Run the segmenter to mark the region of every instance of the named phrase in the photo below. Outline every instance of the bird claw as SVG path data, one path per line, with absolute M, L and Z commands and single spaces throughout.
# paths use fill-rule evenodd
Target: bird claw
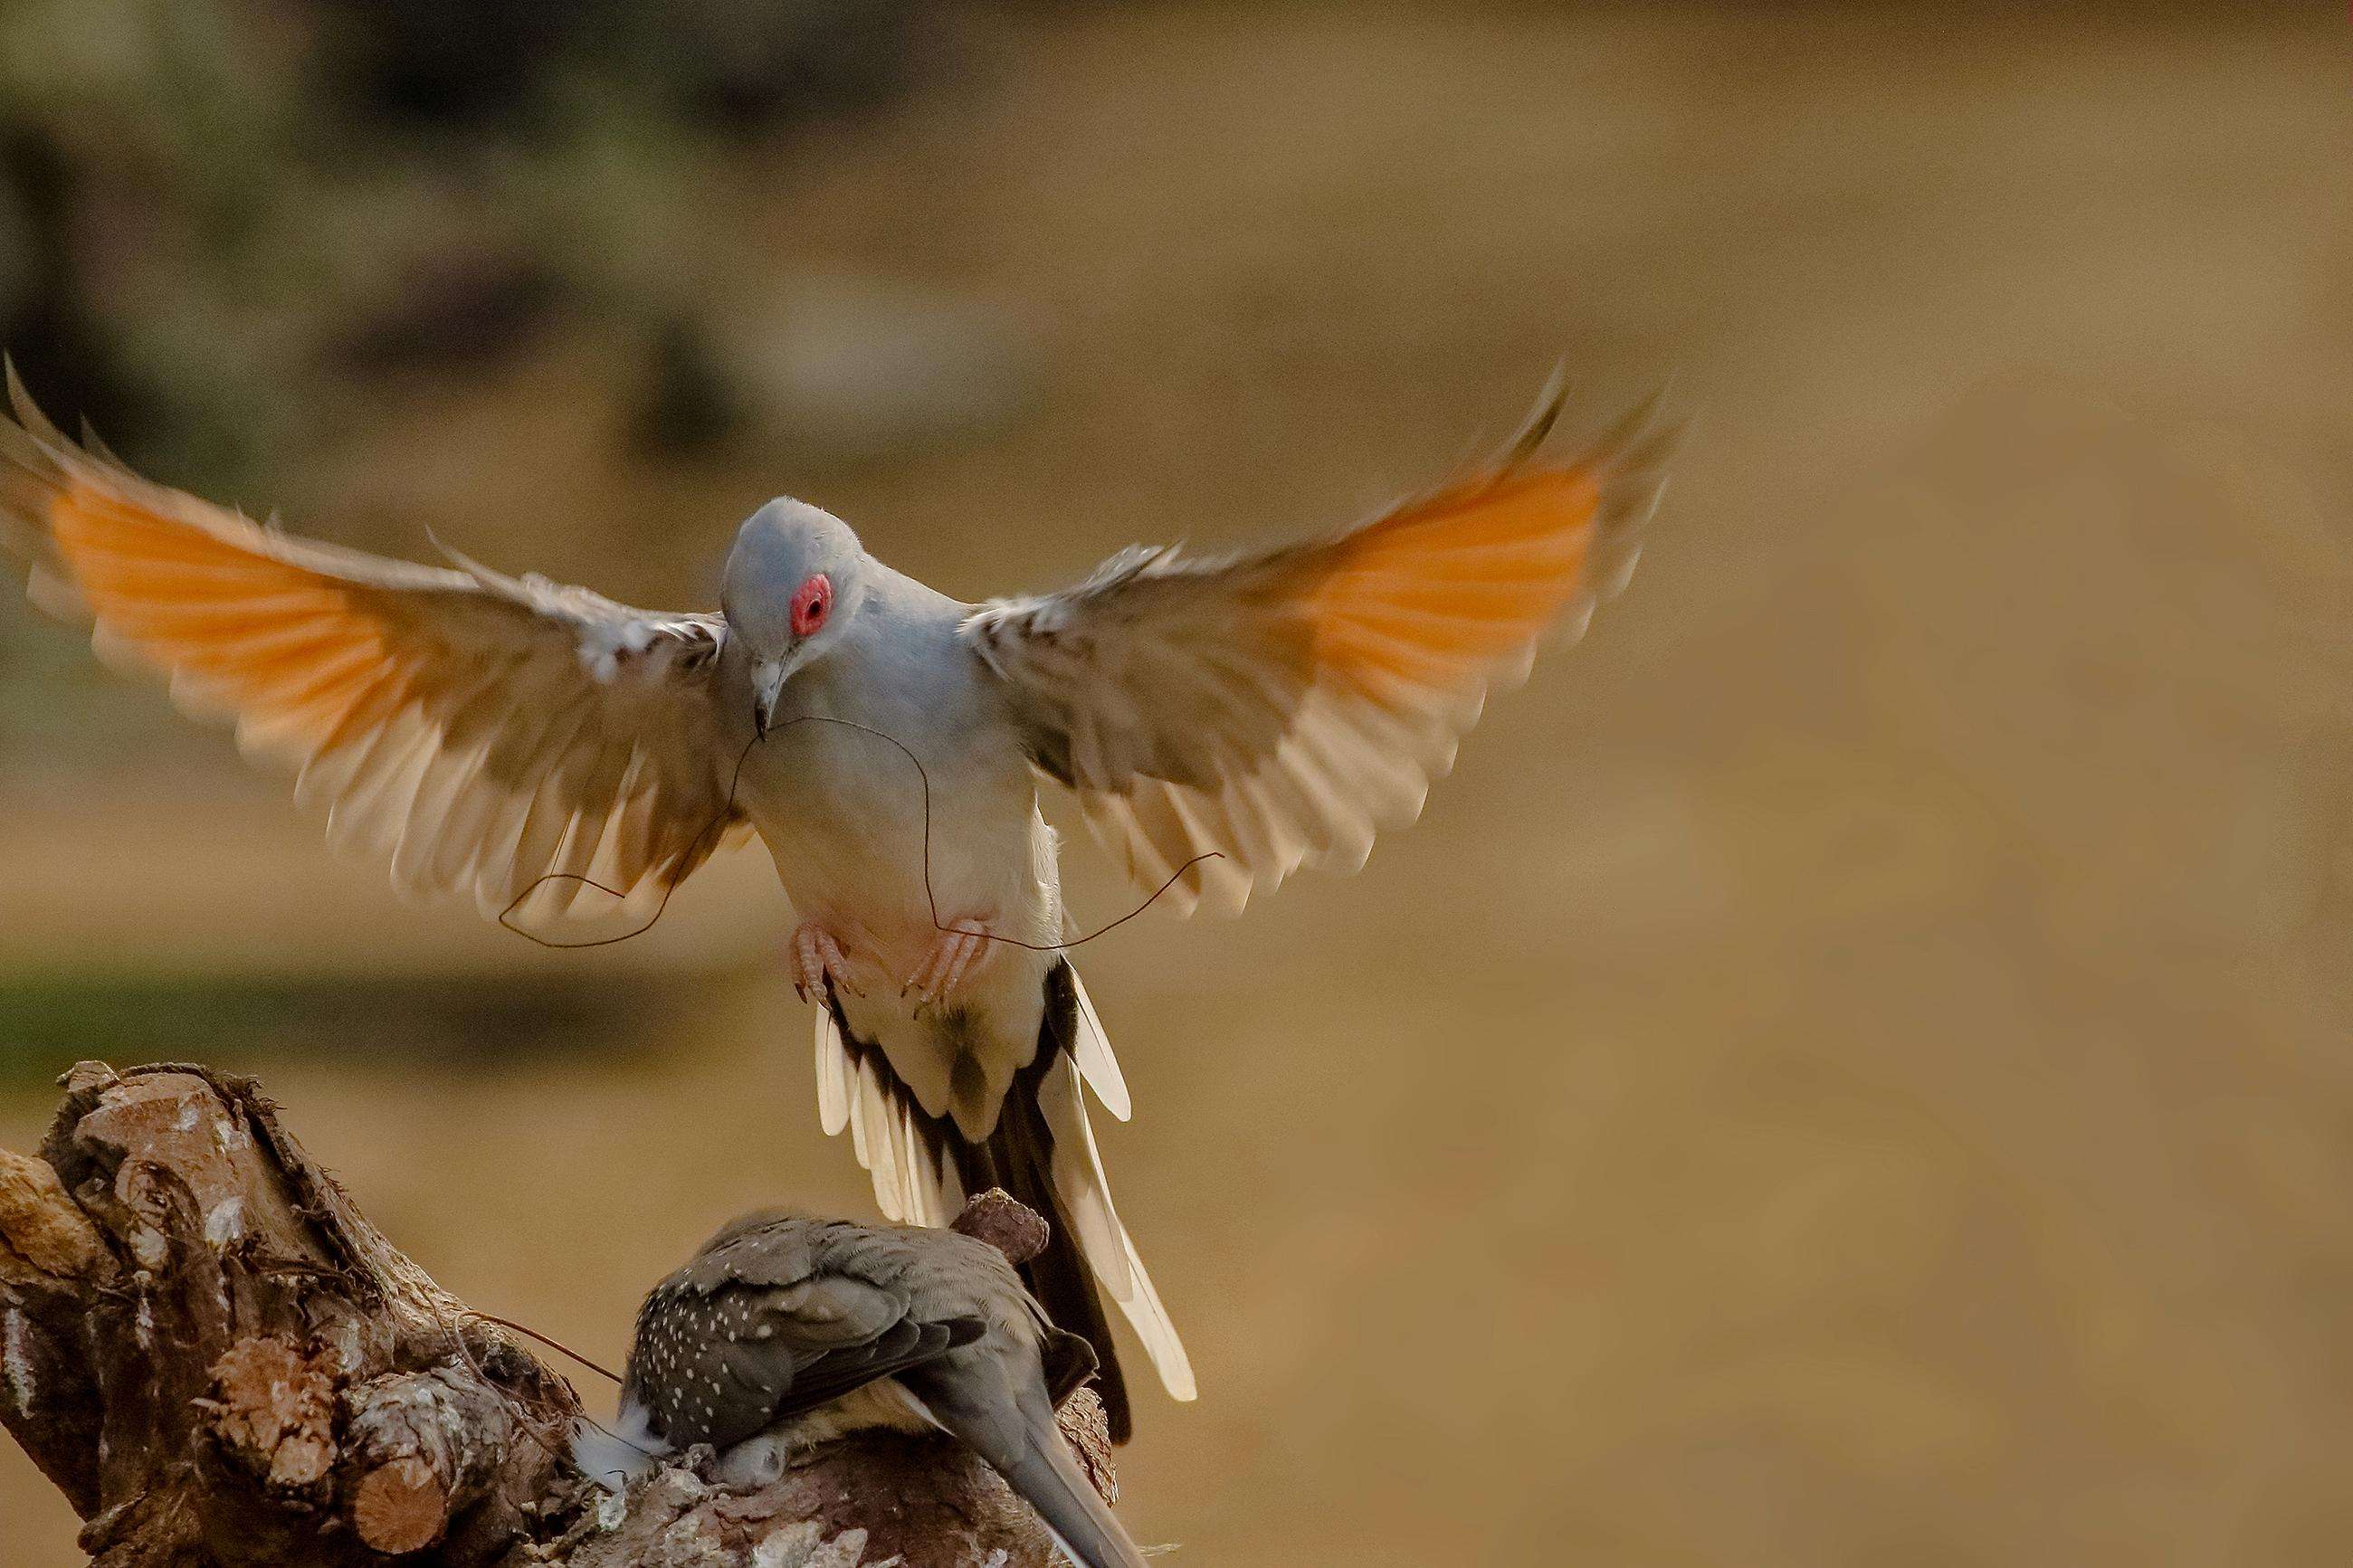
M 954 922 L 941 933 L 924 962 L 902 989 L 902 995 L 916 997 L 915 1016 L 919 1017 L 927 1010 L 942 1005 L 993 940 L 981 921 L 966 918 Z
M 795 990 L 802 1001 L 824 1002 L 830 985 L 862 997 L 867 993 L 853 976 L 849 964 L 833 934 L 816 922 L 804 922 L 795 931 L 792 942 Z

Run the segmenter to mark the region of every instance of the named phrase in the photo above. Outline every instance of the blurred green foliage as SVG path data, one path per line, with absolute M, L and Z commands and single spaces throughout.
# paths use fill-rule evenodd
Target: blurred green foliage
M 670 984 L 645 978 L 533 981 L 512 977 L 243 975 L 79 971 L 10 976 L 0 994 L 0 1087 L 37 1085 L 82 1059 L 144 1060 L 163 1052 L 246 1069 L 280 1059 L 313 1060 L 341 1053 L 363 1060 L 461 1064 L 473 1070 L 533 1069 L 552 1052 L 576 1063 L 591 1054 L 637 1049 L 662 1018 L 689 1005 L 702 983 L 690 976 Z
M 887 102 L 920 79 L 925 8 L 909 0 L 16 0 L 0 8 L 0 338 L 46 401 L 190 479 L 224 485 L 248 475 L 261 454 L 317 438 L 373 380 L 499 355 L 559 312 L 606 322 L 643 345 L 649 379 L 663 373 L 656 350 L 694 304 L 675 257 L 694 247 L 713 148 Z

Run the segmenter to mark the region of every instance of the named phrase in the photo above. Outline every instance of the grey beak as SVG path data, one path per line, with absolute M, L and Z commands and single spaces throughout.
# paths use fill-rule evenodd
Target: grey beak
M 754 721 L 756 737 L 764 740 L 773 726 L 776 709 L 795 661 L 788 657 L 786 660 L 757 663 L 754 668 Z

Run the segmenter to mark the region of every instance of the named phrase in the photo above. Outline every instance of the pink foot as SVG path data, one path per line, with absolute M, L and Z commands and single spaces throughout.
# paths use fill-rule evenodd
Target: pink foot
M 957 920 L 939 936 L 924 962 L 902 993 L 917 999 L 917 1012 L 943 1004 L 989 945 L 991 939 L 984 924 L 976 919 Z
M 867 994 L 863 986 L 859 984 L 835 937 L 823 927 L 814 921 L 802 923 L 792 937 L 792 956 L 796 990 L 803 1001 L 815 1000 L 822 1004 L 828 994 L 828 983 L 862 997 Z

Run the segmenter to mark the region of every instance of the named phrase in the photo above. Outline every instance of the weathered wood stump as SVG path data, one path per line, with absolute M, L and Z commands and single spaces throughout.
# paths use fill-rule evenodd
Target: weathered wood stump
M 329 1568 L 397 1561 L 438 1568 L 847 1568 L 894 1561 L 907 1568 L 1045 1568 L 1058 1560 L 1037 1521 L 988 1468 L 950 1440 L 871 1433 L 817 1448 L 762 1491 L 727 1494 L 704 1483 L 696 1452 L 619 1498 L 583 1483 L 561 1458 L 577 1396 L 509 1331 L 468 1310 L 385 1239 L 290 1136 L 253 1082 L 190 1065 L 156 1065 L 122 1073 L 85 1062 L 65 1079 L 66 1098 L 38 1159 L 0 1151 L 0 1419 L 87 1521 L 80 1543 L 105 1568 Z M 997 1194 L 976 1199 L 958 1226 L 1021 1257 L 1040 1242 L 1037 1217 Z M 1111 1475 L 1099 1405 L 1084 1391 L 1064 1408 L 1063 1424 L 1107 1494 Z

